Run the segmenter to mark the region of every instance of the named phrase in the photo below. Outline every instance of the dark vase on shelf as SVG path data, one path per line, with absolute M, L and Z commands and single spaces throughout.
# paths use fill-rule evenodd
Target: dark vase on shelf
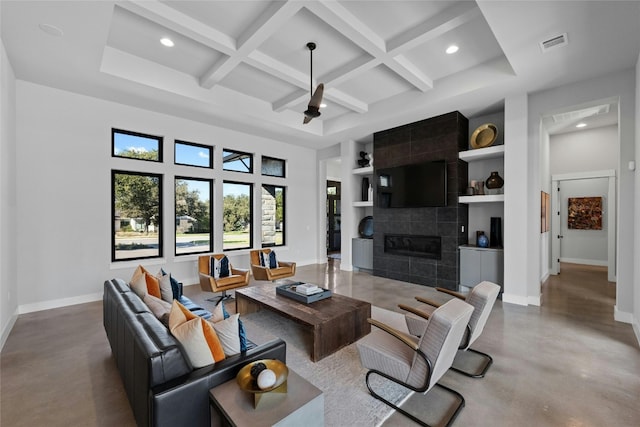
M 498 189 L 503 187 L 504 183 L 504 182 L 503 178 L 499 175 L 497 171 L 493 171 L 487 179 L 485 183 L 486 184 L 486 188 L 491 189 Z
M 363 177 L 362 179 L 361 196 L 361 200 L 363 201 L 367 201 L 368 199 L 369 185 L 369 180 L 367 177 Z

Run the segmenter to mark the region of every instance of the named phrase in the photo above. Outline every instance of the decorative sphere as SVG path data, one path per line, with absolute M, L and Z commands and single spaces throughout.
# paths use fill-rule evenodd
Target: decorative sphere
M 489 246 L 489 240 L 487 236 L 483 234 L 478 237 L 478 246 L 484 248 L 488 248 Z
M 263 390 L 274 386 L 276 382 L 276 377 L 275 372 L 269 369 L 265 369 L 258 375 L 257 382 L 259 388 Z
M 267 367 L 264 363 L 260 362 L 257 362 L 251 367 L 250 374 L 253 379 L 257 379 L 259 375 L 263 370 L 267 369 Z

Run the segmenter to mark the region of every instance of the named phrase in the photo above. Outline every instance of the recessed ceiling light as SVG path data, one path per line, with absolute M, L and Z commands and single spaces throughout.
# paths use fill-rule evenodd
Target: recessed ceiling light
M 172 47 L 174 46 L 174 42 L 169 38 L 165 37 L 160 39 L 161 44 L 162 44 L 167 47 Z
M 459 49 L 460 48 L 456 45 L 451 45 L 446 49 L 446 53 L 448 54 L 452 54 L 457 52 Z
M 321 103 L 320 106 L 320 108 L 326 108 L 327 106 L 327 104 L 325 103 Z
M 49 24 L 40 23 L 39 26 L 40 30 L 41 30 L 47 34 L 53 36 L 58 37 L 62 37 L 63 35 L 63 31 L 59 28 L 53 25 Z
M 576 126 L 576 128 L 582 128 L 587 126 L 587 124 L 582 122 L 580 124 L 579 122 Z

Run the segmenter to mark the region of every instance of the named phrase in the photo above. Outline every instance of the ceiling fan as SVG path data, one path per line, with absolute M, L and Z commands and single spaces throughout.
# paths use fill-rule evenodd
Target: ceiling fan
M 303 124 L 309 123 L 312 119 L 320 116 L 321 114 L 319 110 L 321 105 L 324 88 L 324 83 L 319 83 L 314 93 L 313 90 L 313 51 L 316 47 L 316 43 L 310 42 L 306 45 L 310 52 L 310 95 L 311 97 L 307 109 L 304 113 L 305 117 L 304 116 Z

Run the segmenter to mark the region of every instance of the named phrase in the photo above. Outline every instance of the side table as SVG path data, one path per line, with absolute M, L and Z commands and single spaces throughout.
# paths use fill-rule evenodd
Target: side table
M 211 412 L 219 417 L 212 417 L 212 427 L 241 426 L 249 426 L 256 427 L 260 426 L 297 427 L 303 425 L 307 427 L 324 426 L 324 398 L 322 391 L 307 381 L 289 368 L 287 383 L 287 393 L 265 393 L 256 408 L 254 408 L 254 400 L 251 394 L 240 389 L 235 379 L 229 381 L 213 388 L 209 392 Z

